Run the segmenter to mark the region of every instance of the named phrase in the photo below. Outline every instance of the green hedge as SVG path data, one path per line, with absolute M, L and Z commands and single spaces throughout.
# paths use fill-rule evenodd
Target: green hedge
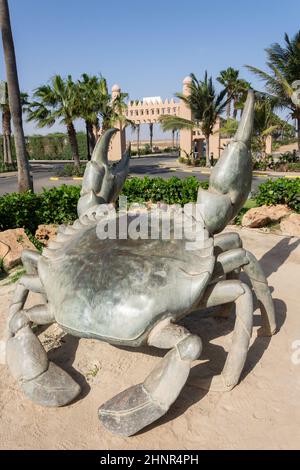
M 293 210 L 300 213 L 300 178 L 291 179 L 285 178 L 279 178 L 275 180 L 270 179 L 259 186 L 258 192 L 256 196 L 256 201 L 258 206 L 265 205 L 286 204 Z
M 69 142 L 68 135 L 61 133 L 56 134 L 27 136 L 26 139 L 26 148 L 28 153 L 29 159 L 39 160 L 43 159 L 50 160 L 68 160 L 68 159 L 72 160 L 72 154 Z M 84 160 L 87 156 L 87 145 L 85 132 L 77 132 L 77 140 L 80 159 Z M 0 162 L 3 162 L 3 137 L 0 135 Z M 16 158 L 15 153 L 14 139 L 12 136 L 12 155 L 14 162 Z
M 11 228 L 24 227 L 34 234 L 38 224 L 48 224 L 53 223 L 58 224 L 72 221 L 76 219 L 77 215 L 76 209 L 80 191 L 80 187 L 63 185 L 49 190 L 44 190 L 42 193 L 36 194 L 29 192 L 23 194 L 15 193 L 7 194 L 0 197 L 0 230 L 5 230 Z
M 77 217 L 77 204 L 80 194 L 80 186 L 62 186 L 41 192 L 43 193 L 35 194 L 28 192 L 23 194 L 11 193 L 0 197 L 0 230 L 5 230 L 11 228 L 23 227 L 33 234 L 39 224 L 60 224 L 74 221 Z M 175 177 L 168 179 L 146 177 L 142 179 L 136 177 L 126 180 L 122 194 L 128 197 L 128 203 L 152 201 L 156 202 L 160 201 L 170 204 L 178 203 L 183 204 L 196 201 L 199 186 L 207 189 L 208 181 L 200 182 L 194 177 L 182 179 Z M 269 180 L 260 185 L 255 203 L 247 201 L 245 208 L 250 208 L 248 203 L 258 205 L 285 204 L 300 214 L 300 178 L 292 179 L 280 178 L 276 180 Z
M 13 193 L 4 195 L 0 197 L 0 230 L 4 230 L 12 228 L 23 227 L 34 234 L 36 229 L 39 224 L 60 224 L 74 221 L 77 217 L 77 204 L 80 194 L 80 186 L 71 186 L 63 185 L 49 190 L 44 190 L 42 193 L 36 194 L 29 192 L 23 194 Z M 126 181 L 123 190 L 123 194 L 127 196 L 129 203 L 136 202 L 145 202 L 151 200 L 154 202 L 161 201 L 170 204 L 177 203 L 184 204 L 191 201 L 195 201 L 197 196 L 197 191 L 200 185 L 207 188 L 208 182 L 200 182 L 194 177 L 190 177 L 183 180 L 174 177 L 167 180 L 156 178 L 151 179 L 146 177 L 142 179 L 136 177 Z
M 161 201 L 170 204 L 184 204 L 196 201 L 197 197 L 197 193 L 199 186 L 206 188 L 208 187 L 208 181 L 198 181 L 197 178 L 192 176 L 184 179 L 173 177 L 169 179 L 144 177 L 143 179 L 135 177 L 126 181 L 122 192 L 128 199 L 128 203 L 137 202 L 144 202 L 149 201 L 156 202 Z

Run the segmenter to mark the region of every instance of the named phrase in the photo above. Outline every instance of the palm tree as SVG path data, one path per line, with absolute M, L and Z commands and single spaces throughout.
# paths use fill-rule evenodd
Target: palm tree
M 175 129 L 192 129 L 195 127 L 200 127 L 206 139 L 206 165 L 210 167 L 209 143 L 209 139 L 219 115 L 223 112 L 227 105 L 226 96 L 227 92 L 226 88 L 217 95 L 213 82 L 212 77 L 209 77 L 206 71 L 202 81 L 198 80 L 194 74 L 191 74 L 192 81 L 189 86 L 190 92 L 187 96 L 181 93 L 176 93 L 177 97 L 184 101 L 191 110 L 192 114 L 192 120 L 190 120 L 174 116 L 165 115 L 160 117 L 161 126 L 164 131 Z
M 223 85 L 223 87 L 225 87 L 227 91 L 227 99 L 226 116 L 228 120 L 231 116 L 231 104 L 233 97 L 234 90 L 235 90 L 238 79 L 239 71 L 230 67 L 229 66 L 226 70 L 222 70 L 220 73 L 219 77 L 217 77 L 217 81 Z
M 5 100 L 0 106 L 2 113 L 2 121 L 3 143 L 3 159 L 5 164 L 9 165 L 13 165 L 11 135 L 12 137 L 11 126 L 11 113 L 8 100 L 7 83 L 3 82 L 4 86 Z M 21 100 L 21 104 L 22 110 L 24 105 L 28 104 L 28 93 L 21 92 L 20 96 Z
M 99 129 L 99 121 L 98 117 L 99 107 L 99 98 L 98 94 L 99 86 L 99 80 L 97 76 L 90 76 L 85 73 L 81 75 L 81 80 L 78 80 L 78 105 L 80 117 L 85 120 L 87 139 L 87 157 L 90 161 L 95 145 L 96 145 L 97 133 Z
M 235 119 L 230 118 L 222 122 L 222 125 L 219 131 L 221 132 L 219 133 L 226 137 L 229 138 L 233 137 L 235 135 L 238 128 L 238 121 Z
M 19 192 L 23 192 L 33 188 L 32 178 L 30 174 L 29 165 L 26 149 L 25 137 L 23 128 L 22 117 L 22 110 L 18 77 L 14 45 L 11 27 L 9 9 L 7 0 L 0 0 L 0 20 L 2 37 L 6 69 L 8 92 L 8 99 L 13 122 L 17 163 L 18 165 L 18 188 Z
M 41 86 L 34 91 L 34 101 L 30 103 L 28 110 L 28 121 L 36 121 L 39 127 L 52 127 L 57 120 L 67 126 L 67 131 L 75 167 L 79 168 L 80 162 L 76 132 L 74 125 L 74 120 L 79 117 L 78 98 L 78 86 L 73 81 L 70 74 L 65 81 L 60 75 L 55 75 L 52 79 L 50 84 Z
M 265 94 L 256 94 L 256 98 L 254 120 L 254 124 L 253 137 L 259 149 L 262 159 L 265 159 L 266 155 L 266 143 L 268 136 L 272 136 L 274 132 L 284 128 L 286 122 L 282 120 L 274 113 L 274 109 L 276 105 L 276 101 L 269 96 Z
M 233 93 L 233 119 L 236 119 L 238 110 L 242 113 L 242 110 L 244 106 L 250 86 L 251 86 L 249 82 L 243 79 L 238 79 L 236 82 L 235 87 Z
M 289 108 L 291 117 L 297 121 L 298 143 L 298 149 L 300 152 L 300 103 L 295 103 L 292 99 L 294 92 L 292 85 L 295 81 L 299 80 L 300 74 L 300 29 L 292 39 L 285 33 L 283 47 L 278 43 L 272 44 L 269 48 L 265 49 L 267 56 L 266 64 L 269 70 L 267 72 L 255 67 L 249 65 L 245 66 L 252 72 L 265 82 L 267 92 L 277 98 L 277 106 Z
M 121 92 L 118 96 L 113 99 L 111 95 L 108 91 L 107 82 L 103 77 L 99 83 L 99 94 L 101 105 L 98 113 L 102 124 L 101 126 L 102 132 L 103 132 L 113 126 L 117 123 L 121 126 L 132 125 L 132 122 L 125 117 L 125 112 L 127 105 L 125 100 L 128 98 L 128 94 Z

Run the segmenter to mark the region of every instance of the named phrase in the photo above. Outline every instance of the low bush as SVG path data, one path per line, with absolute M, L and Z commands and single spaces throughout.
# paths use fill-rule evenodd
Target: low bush
M 199 187 L 208 188 L 208 181 L 198 181 L 196 177 L 192 176 L 184 179 L 173 177 L 169 179 L 144 177 L 143 179 L 137 178 L 137 177 L 127 180 L 123 188 L 123 195 L 127 196 L 129 203 L 136 202 L 144 202 L 149 201 L 156 202 L 161 201 L 170 204 L 184 204 L 196 201 L 197 197 L 197 192 Z
M 0 230 L 20 227 L 24 227 L 28 233 L 34 234 L 38 224 L 60 224 L 74 221 L 77 217 L 77 203 L 80 196 L 80 186 L 63 185 L 34 195 L 31 191 L 22 194 L 14 193 L 5 195 L 0 197 Z M 194 176 L 183 179 L 175 177 L 168 179 L 146 177 L 142 179 L 136 177 L 127 180 L 124 185 L 122 194 L 127 196 L 129 204 L 133 202 L 145 202 L 149 201 L 156 202 L 160 201 L 169 204 L 184 204 L 196 201 L 199 187 L 207 189 L 209 181 L 200 181 Z M 246 210 L 257 205 L 287 204 L 291 208 L 300 214 L 300 178 L 292 179 L 280 178 L 276 180 L 269 180 L 260 185 L 255 200 L 248 200 L 238 216 L 234 222 L 239 223 Z
M 35 194 L 30 191 L 23 193 L 11 193 L 0 197 L 0 230 L 4 230 L 22 227 L 34 234 L 39 224 L 48 224 L 52 223 L 59 224 L 72 221 L 76 219 L 77 215 L 76 209 L 80 191 L 80 187 L 63 185 L 57 188 L 53 188 L 49 190 L 45 190 L 41 193 Z
M 58 169 L 57 174 L 60 177 L 74 177 L 72 176 L 78 177 L 82 177 L 84 173 L 86 165 L 85 164 L 81 164 L 79 168 L 75 167 L 74 164 L 66 164 L 62 167 Z
M 0 197 L 0 230 L 22 227 L 34 234 L 39 224 L 59 224 L 73 222 L 77 217 L 77 203 L 80 196 L 80 186 L 62 185 L 62 186 L 43 191 L 42 193 L 35 194 L 30 191 L 22 194 L 16 193 L 7 194 Z M 178 203 L 182 205 L 192 201 L 196 201 L 199 186 L 208 188 L 208 181 L 200 182 L 194 177 L 190 177 L 182 180 L 175 177 L 165 180 L 161 178 L 150 178 L 146 177 L 142 179 L 135 177 L 126 181 L 124 185 L 122 194 L 128 197 L 128 203 L 137 202 L 145 202 L 150 200 L 154 202 L 161 201 L 170 204 Z
M 291 179 L 285 178 L 279 178 L 275 180 L 271 179 L 261 184 L 258 189 L 256 196 L 257 206 L 265 205 L 286 204 L 293 210 L 300 213 L 300 178 Z
M 0 161 L 0 174 L 1 172 L 5 172 L 16 171 L 17 169 L 17 167 L 15 162 L 12 164 L 6 164 Z
M 296 151 L 291 152 L 286 152 L 280 155 L 280 156 L 276 162 L 272 155 L 267 155 L 263 158 L 259 159 L 253 159 L 253 169 L 258 170 L 262 170 L 285 171 L 300 171 L 300 166 L 299 157 Z

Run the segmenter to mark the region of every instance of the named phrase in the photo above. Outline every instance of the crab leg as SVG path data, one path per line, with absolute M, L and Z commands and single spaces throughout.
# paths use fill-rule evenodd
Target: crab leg
M 41 324 L 46 324 L 53 323 L 55 320 L 48 310 L 46 305 L 39 305 L 27 310 L 22 310 L 15 313 L 10 320 L 8 326 L 11 337 L 8 340 L 6 346 L 6 361 L 12 375 L 19 383 L 23 391 L 31 400 L 40 405 L 47 406 L 62 406 L 72 401 L 80 392 L 80 386 L 64 371 L 53 363 L 48 360 L 46 352 L 39 340 L 32 331 L 30 324 L 33 322 Z
M 220 254 L 217 258 L 217 260 L 213 277 L 217 277 L 223 274 L 226 274 L 240 268 L 242 268 L 250 280 L 257 298 L 260 304 L 262 319 L 262 326 L 258 332 L 258 336 L 270 336 L 274 334 L 276 330 L 276 321 L 273 301 L 270 292 L 267 281 L 262 269 L 253 254 L 241 248 L 233 249 Z
M 242 241 L 238 233 L 232 232 L 226 232 L 228 233 L 223 233 L 215 235 L 213 239 L 214 239 L 215 254 L 219 254 L 223 252 L 228 251 L 233 249 L 242 248 Z
M 133 435 L 165 414 L 177 398 L 186 382 L 190 371 L 192 361 L 198 358 L 202 349 L 202 343 L 199 337 L 191 334 L 184 328 L 171 323 L 167 320 L 156 326 L 152 331 L 148 339 L 148 344 L 160 348 L 172 348 L 148 376 L 143 383 L 127 389 L 104 404 L 99 410 L 99 416 L 104 426 L 114 433 L 127 436 Z
M 253 304 L 251 291 L 247 285 L 239 281 L 233 280 L 225 280 L 211 286 L 206 290 L 205 295 L 201 302 L 200 307 L 209 307 L 221 305 L 225 302 L 236 302 L 236 318 L 231 347 L 226 360 L 222 373 L 218 375 L 208 378 L 202 378 L 198 379 L 196 384 L 202 388 L 217 391 L 222 391 L 231 390 L 238 382 L 246 360 L 250 340 L 252 332 L 253 318 Z
M 23 250 L 21 257 L 23 265 L 28 275 L 29 274 L 37 274 L 37 267 L 38 261 L 41 256 L 38 252 L 31 250 Z
M 14 294 L 9 310 L 8 321 L 8 325 L 13 315 L 14 315 L 22 310 L 24 306 L 28 296 L 29 292 L 30 291 L 38 293 L 44 293 L 44 289 L 42 285 L 38 276 L 29 274 L 21 277 L 19 280 L 16 288 Z M 8 338 L 12 335 L 8 328 L 6 334 Z

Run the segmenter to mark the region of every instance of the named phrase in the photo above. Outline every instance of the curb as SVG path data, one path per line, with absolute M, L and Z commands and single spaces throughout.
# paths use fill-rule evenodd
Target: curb
M 56 181 L 68 178 L 68 179 L 75 180 L 83 180 L 83 177 L 50 177 L 49 180 L 52 181 Z

